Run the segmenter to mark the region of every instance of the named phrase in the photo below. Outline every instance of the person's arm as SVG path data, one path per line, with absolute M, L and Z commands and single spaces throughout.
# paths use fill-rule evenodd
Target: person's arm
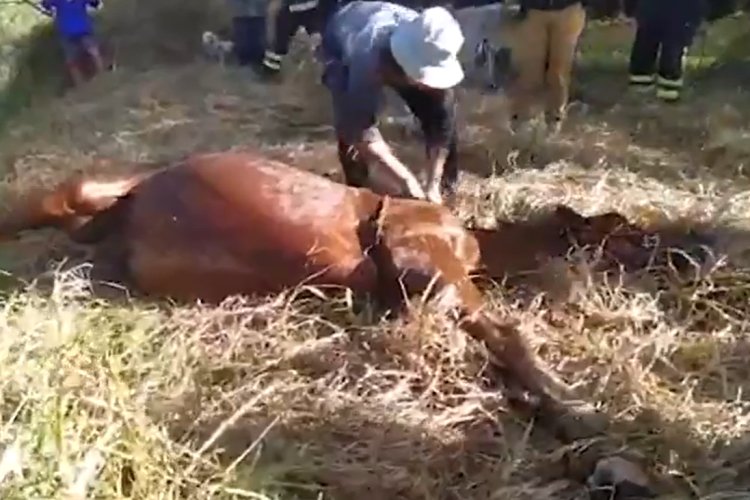
M 426 195 L 429 200 L 440 204 L 442 200 L 442 195 L 440 189 L 440 183 L 443 176 L 444 168 L 449 152 L 448 147 L 437 146 L 428 149 L 428 168 L 427 166 L 428 178 L 426 188 Z
M 346 76 L 342 91 L 338 96 L 336 128 L 344 140 L 355 147 L 358 153 L 387 170 L 406 190 L 410 196 L 421 199 L 425 198 L 425 193 L 419 182 L 410 169 L 399 160 L 385 141 L 377 128 L 377 117 L 382 96 L 381 84 L 374 77 L 364 60 L 354 58 Z
M 426 199 L 426 194 L 420 183 L 411 170 L 396 157 L 392 150 L 379 133 L 374 137 L 375 134 L 370 133 L 367 138 L 356 142 L 354 145 L 360 155 L 361 154 L 367 159 L 385 167 L 402 185 L 410 196 L 419 199 Z
M 451 89 L 443 91 L 436 90 L 428 91 L 416 88 L 409 88 L 401 91 L 401 95 L 407 103 L 421 124 L 426 143 L 427 161 L 427 177 L 426 192 L 428 199 L 437 203 L 441 202 L 440 187 L 445 165 L 455 133 L 455 92 Z
M 428 120 L 424 128 L 427 148 L 428 174 L 427 189 L 428 197 L 437 202 L 440 198 L 440 186 L 443 175 L 445 164 L 452 146 L 452 141 L 455 141 L 456 129 L 455 117 L 456 113 L 456 98 L 454 89 L 430 93 L 430 98 L 435 100 L 427 116 Z

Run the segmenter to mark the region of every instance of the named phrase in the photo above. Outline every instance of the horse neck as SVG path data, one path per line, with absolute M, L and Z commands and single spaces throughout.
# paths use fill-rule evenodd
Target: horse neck
M 369 189 L 363 188 L 356 188 L 348 187 L 346 188 L 355 191 L 357 215 L 361 222 L 365 222 L 373 218 L 378 216 L 378 213 L 382 208 L 385 197 L 375 193 Z
M 511 274 L 537 269 L 541 259 L 565 253 L 566 247 L 563 239 L 554 229 L 543 225 L 516 223 L 501 223 L 497 229 L 474 229 L 470 231 L 476 240 L 480 251 L 479 273 L 491 279 L 502 279 Z

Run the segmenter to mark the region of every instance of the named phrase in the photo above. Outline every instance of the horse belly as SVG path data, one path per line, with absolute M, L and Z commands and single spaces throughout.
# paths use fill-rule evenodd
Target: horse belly
M 300 285 L 336 285 L 364 291 L 374 286 L 376 271 L 371 261 L 363 255 L 356 232 L 358 221 L 352 208 L 344 204 L 335 216 L 308 221 L 298 212 L 291 217 L 278 211 L 279 204 L 245 205 L 229 202 L 190 182 L 176 182 L 177 176 L 158 190 L 156 184 L 147 186 L 136 197 L 128 224 L 129 268 L 133 281 L 142 292 L 175 298 L 217 301 L 231 295 L 264 295 Z
M 233 295 L 261 296 L 279 292 L 302 285 L 347 287 L 359 291 L 368 291 L 374 288 L 376 273 L 375 267 L 370 260 L 359 255 L 332 255 L 330 259 L 309 262 L 304 255 L 282 255 L 271 252 L 260 252 L 250 255 L 244 260 L 237 259 L 221 250 L 201 254 L 187 250 L 166 255 L 146 240 L 140 240 L 132 248 L 129 261 L 130 273 L 138 289 L 148 294 L 190 300 L 199 299 L 214 302 Z

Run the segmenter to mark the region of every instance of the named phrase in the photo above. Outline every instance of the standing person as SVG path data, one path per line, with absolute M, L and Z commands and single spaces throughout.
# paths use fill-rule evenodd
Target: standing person
M 443 196 L 453 196 L 458 175 L 454 87 L 462 81 L 464 74 L 457 56 L 465 39 L 455 18 L 443 7 L 427 8 L 422 13 L 391 2 L 357 0 L 344 6 L 333 15 L 324 31 L 320 51 L 324 65 L 323 81 L 332 95 L 335 127 L 338 141 L 339 156 L 347 184 L 360 187 L 368 185 L 369 165 L 375 163 L 399 184 L 404 195 L 441 203 Z M 421 124 L 426 144 L 427 168 L 427 185 L 423 187 L 409 168 L 396 157 L 379 132 L 377 117 L 383 105 L 383 90 L 387 86 L 397 92 Z
M 631 50 L 629 83 L 631 87 L 640 90 L 652 90 L 656 83 L 656 97 L 668 102 L 680 100 L 683 82 L 684 56 L 696 33 L 704 14 L 704 0 L 640 0 L 636 10 L 637 30 L 634 42 Z
M 279 74 L 284 57 L 288 54 L 290 43 L 301 26 L 310 35 L 320 31 L 320 23 L 319 0 L 270 0 L 265 24 L 266 36 L 266 47 L 263 60 L 263 70 L 272 75 Z
M 251 66 L 264 76 L 272 76 L 280 72 L 283 59 L 287 54 L 291 40 L 301 26 L 310 34 L 320 31 L 321 22 L 319 0 L 230 0 L 230 7 L 232 15 L 232 42 L 222 41 L 214 32 L 207 31 L 203 35 L 203 48 L 209 56 L 220 58 L 229 51 L 232 52 L 238 64 L 242 66 Z
M 546 96 L 546 121 L 552 135 L 558 133 L 566 116 L 572 70 L 578 42 L 586 23 L 586 13 L 583 0 L 521 0 L 521 8 L 526 12 L 518 27 L 518 37 L 513 57 L 516 61 L 518 72 L 518 79 L 516 87 L 512 93 L 511 112 L 511 125 L 515 129 L 530 118 L 530 109 L 538 94 L 545 90 Z
M 94 9 L 99 8 L 100 0 L 42 0 L 41 8 L 53 18 L 61 40 L 66 65 L 75 86 L 80 85 L 84 80 L 84 74 L 79 64 L 81 55 L 86 55 L 90 57 L 94 65 L 96 73 L 104 72 L 104 65 L 98 44 L 93 33 L 93 23 L 88 11 L 89 7 Z

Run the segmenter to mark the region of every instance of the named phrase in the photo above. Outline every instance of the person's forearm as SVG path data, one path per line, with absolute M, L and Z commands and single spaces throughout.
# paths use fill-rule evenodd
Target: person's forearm
M 437 188 L 443 176 L 444 167 L 449 153 L 448 148 L 440 146 L 429 147 L 428 154 L 428 165 L 427 188 L 428 191 Z
M 378 141 L 363 141 L 357 145 L 358 151 L 368 159 L 374 160 L 386 167 L 390 174 L 400 181 L 400 182 L 412 196 L 419 198 L 424 198 L 424 191 L 419 182 L 410 169 L 399 160 L 393 153 L 390 147 L 383 140 Z

